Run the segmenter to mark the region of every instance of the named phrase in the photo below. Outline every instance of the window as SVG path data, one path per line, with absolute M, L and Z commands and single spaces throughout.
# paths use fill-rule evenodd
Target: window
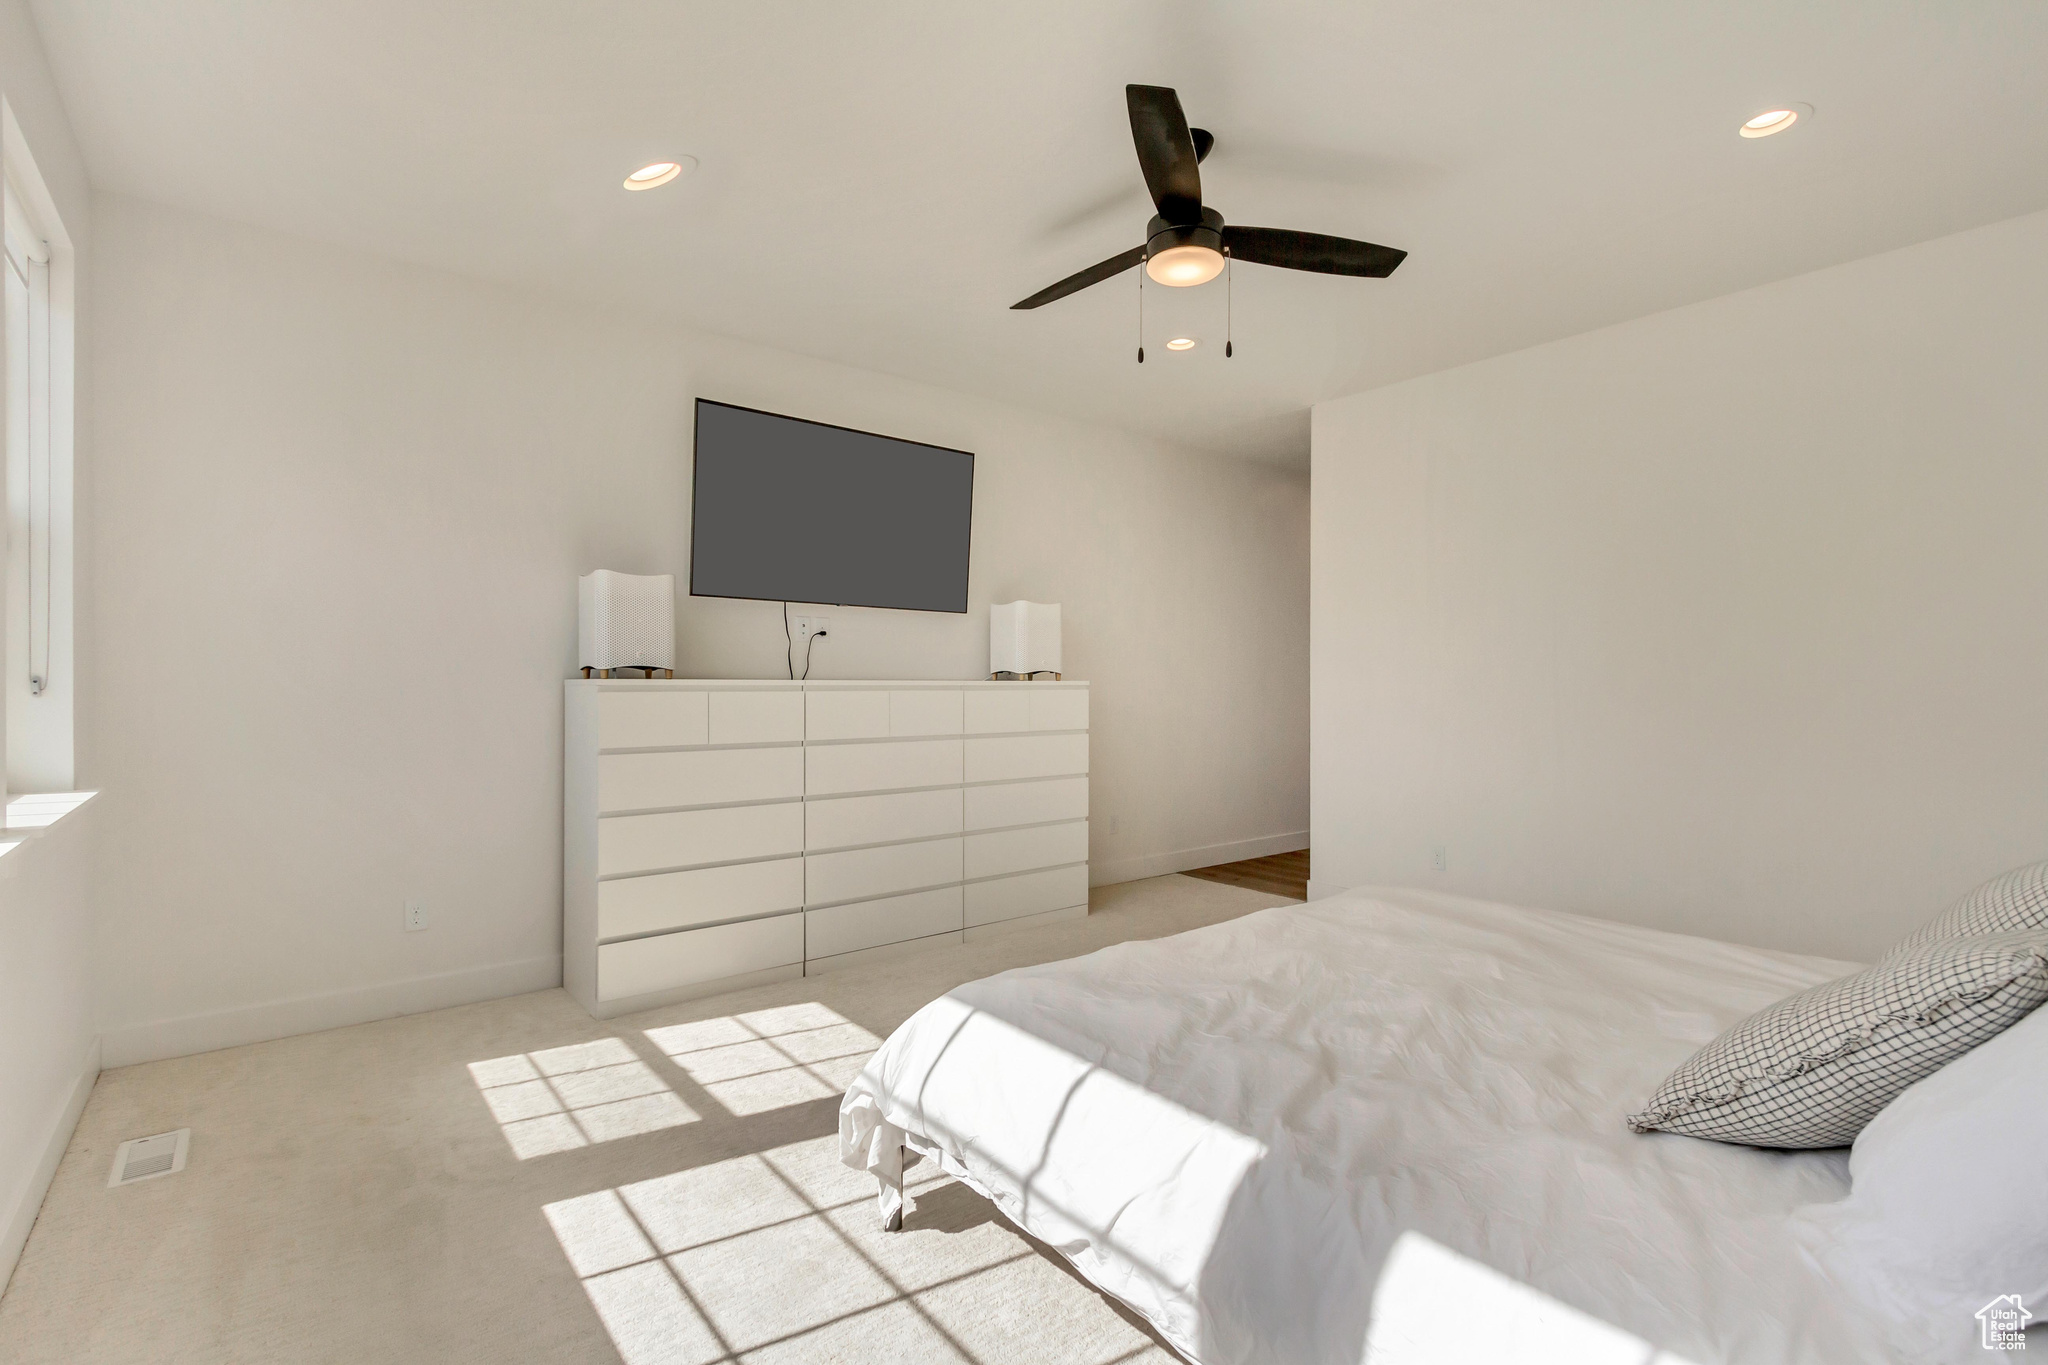
M 5 309 L 6 538 L 4 668 L 6 789 L 11 792 L 61 792 L 73 787 L 72 576 L 72 256 L 70 244 L 12 116 L 4 111 L 5 264 L 0 273 Z

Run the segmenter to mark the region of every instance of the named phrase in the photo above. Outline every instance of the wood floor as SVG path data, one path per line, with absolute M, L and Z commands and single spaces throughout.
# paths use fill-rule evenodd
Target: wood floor
M 1183 875 L 1306 901 L 1310 868 L 1310 849 L 1296 851 L 1192 870 Z

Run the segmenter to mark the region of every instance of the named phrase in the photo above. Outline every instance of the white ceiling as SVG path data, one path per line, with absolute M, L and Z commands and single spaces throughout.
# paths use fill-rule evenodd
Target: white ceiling
M 34 9 L 96 185 L 486 278 L 647 308 L 713 331 L 1222 450 L 1284 460 L 1305 452 L 1310 403 L 2048 206 L 2048 7 L 2037 0 L 1662 0 L 1192 3 L 1187 0 L 1035 0 L 1029 4 L 653 0 L 307 0 L 35 0 Z M 1148 216 L 1121 93 L 1127 81 L 1171 85 L 1218 144 L 1203 172 L 1205 199 L 1233 222 L 1338 233 L 1407 248 L 1412 256 L 1389 281 L 1325 278 L 1249 265 L 1235 274 L 1236 359 L 1222 359 L 1224 286 L 1147 291 L 1149 363 L 1136 365 L 1135 272 L 1035 312 L 1010 312 L 1015 299 L 1140 241 Z M 683 152 L 702 158 L 698 174 L 645 194 L 619 188 L 627 170 Z M 1808 101 L 1818 115 L 1784 136 L 1744 141 L 1734 128 L 1758 109 Z M 1178 331 L 1203 338 L 1196 351 L 1170 356 L 1160 343 Z

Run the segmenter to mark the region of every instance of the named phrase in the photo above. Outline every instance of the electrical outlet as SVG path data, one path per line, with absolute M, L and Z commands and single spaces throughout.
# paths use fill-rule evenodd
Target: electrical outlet
M 1119 832 L 1120 824 L 1120 818 L 1115 815 L 1109 815 L 1104 822 L 1106 833 L 1113 836 Z
M 1447 871 L 1447 850 L 1445 846 L 1439 845 L 1433 848 L 1433 864 L 1436 871 Z
M 403 923 L 404 929 L 408 932 L 420 932 L 427 928 L 427 911 L 423 902 L 407 900 L 404 904 Z
M 792 634 L 796 640 L 801 641 L 813 635 L 828 634 L 832 623 L 831 618 L 815 616 L 797 616 L 792 619 Z

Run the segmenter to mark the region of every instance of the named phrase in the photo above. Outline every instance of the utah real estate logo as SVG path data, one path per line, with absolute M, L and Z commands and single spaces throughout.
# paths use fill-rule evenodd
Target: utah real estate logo
M 2024 1351 L 2026 1347 L 2025 1330 L 2032 1317 L 2017 1294 L 1999 1296 L 1975 1314 L 1982 1326 L 1982 1346 L 1987 1350 Z

